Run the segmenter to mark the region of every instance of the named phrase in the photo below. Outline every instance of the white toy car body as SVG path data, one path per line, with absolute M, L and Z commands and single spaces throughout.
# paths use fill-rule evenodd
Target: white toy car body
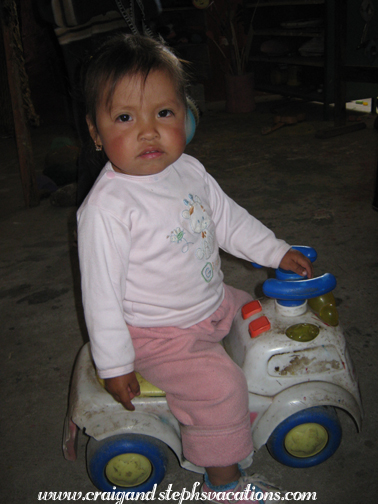
M 230 333 L 224 340 L 225 349 L 236 363 L 242 368 L 248 383 L 251 420 L 251 434 L 256 451 L 266 443 L 274 458 L 287 465 L 295 467 L 307 467 L 320 463 L 328 458 L 336 451 L 341 439 L 341 430 L 334 408 L 340 408 L 351 415 L 360 430 L 362 418 L 362 408 L 356 375 L 337 316 L 332 299 L 323 296 L 329 287 L 324 287 L 324 277 L 305 281 L 314 295 L 322 291 L 311 305 L 323 313 L 322 319 L 309 307 L 306 300 L 286 301 L 263 298 L 246 305 L 234 320 Z M 203 468 L 195 466 L 185 459 L 182 450 L 179 425 L 169 409 L 163 392 L 147 383 L 141 385 L 141 395 L 133 400 L 135 411 L 128 411 L 107 393 L 97 377 L 91 356 L 89 343 L 81 349 L 75 366 L 64 433 L 63 448 L 67 460 L 76 460 L 75 440 L 78 427 L 90 437 L 87 455 L 88 470 L 94 484 L 101 490 L 147 491 L 163 479 L 166 467 L 165 446 L 169 446 L 177 456 L 182 467 L 197 472 L 204 472 Z M 242 465 L 247 466 L 251 463 L 252 454 Z

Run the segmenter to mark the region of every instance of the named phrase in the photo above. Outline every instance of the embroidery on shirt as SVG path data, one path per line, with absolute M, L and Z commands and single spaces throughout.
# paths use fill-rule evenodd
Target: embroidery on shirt
M 211 263 L 206 263 L 206 264 L 202 270 L 201 273 L 205 281 L 209 283 L 213 277 L 213 268 Z
M 178 227 L 172 231 L 167 237 L 172 243 L 176 243 L 179 244 L 183 241 L 185 242 L 182 247 L 181 251 L 184 253 L 188 252 L 189 248 L 189 246 L 193 244 L 193 242 L 189 242 L 184 238 L 185 230 L 180 228 L 181 227 Z
M 208 229 L 211 222 L 210 218 L 202 204 L 200 199 L 198 196 L 189 194 L 188 199 L 183 199 L 184 203 L 189 209 L 182 212 L 183 218 L 188 219 L 190 223 L 190 226 L 193 232 L 201 235 L 202 240 L 200 246 L 196 251 L 196 257 L 201 260 L 204 259 L 209 259 L 214 250 L 214 234 Z

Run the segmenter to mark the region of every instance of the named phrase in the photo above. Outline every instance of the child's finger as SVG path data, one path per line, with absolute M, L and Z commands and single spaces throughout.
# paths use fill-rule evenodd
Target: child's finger
M 117 397 L 119 397 L 118 402 L 120 402 L 126 409 L 130 411 L 134 411 L 135 410 L 135 406 L 132 404 L 131 399 L 129 393 L 125 390 Z
M 105 379 L 105 387 L 108 392 L 112 395 L 115 400 L 119 402 L 128 410 L 133 411 L 135 408 L 131 401 L 134 395 L 131 391 L 130 385 L 134 380 L 137 381 L 134 373 L 123 375 L 117 377 Z
M 135 408 L 131 401 L 131 399 L 128 393 L 124 391 L 119 392 L 121 393 L 111 392 L 109 389 L 108 391 L 113 397 L 116 401 L 120 403 L 128 410 L 133 411 Z
M 139 384 L 137 381 L 137 386 L 132 386 L 131 384 L 119 394 L 118 395 L 118 399 L 115 399 L 119 401 L 127 410 L 134 411 L 136 407 L 132 404 L 131 400 L 136 396 L 140 394 Z
M 304 275 L 308 274 L 307 275 L 307 276 L 309 279 L 313 277 L 313 267 L 311 261 L 310 261 L 304 256 L 302 256 L 298 258 L 298 261 L 301 268 L 304 268 Z
M 292 265 L 290 269 L 290 270 L 299 275 L 304 277 L 305 276 L 307 275 L 308 277 L 308 271 L 300 264 L 293 261 Z
M 129 390 L 131 394 L 132 397 L 140 395 L 140 386 L 138 381 L 136 377 L 134 378 L 136 379 L 131 380 L 129 384 Z

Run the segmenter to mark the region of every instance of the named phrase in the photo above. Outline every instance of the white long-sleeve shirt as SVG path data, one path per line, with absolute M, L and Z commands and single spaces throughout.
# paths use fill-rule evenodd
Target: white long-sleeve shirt
M 273 233 L 225 194 L 217 183 L 194 157 L 183 154 L 177 161 L 158 174 L 147 176 L 133 176 L 114 172 L 110 163 L 106 164 L 90 193 L 78 211 L 78 237 L 84 311 L 94 360 L 101 378 L 107 378 L 133 372 L 134 350 L 126 323 L 139 327 L 177 326 L 184 329 L 209 317 L 221 304 L 224 294 L 219 247 L 239 258 L 276 268 L 284 255 L 291 247 L 283 241 L 276 239 Z

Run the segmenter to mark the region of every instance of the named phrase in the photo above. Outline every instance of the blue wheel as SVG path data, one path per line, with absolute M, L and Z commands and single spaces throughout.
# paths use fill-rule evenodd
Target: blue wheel
M 306 409 L 292 415 L 278 425 L 269 438 L 267 445 L 269 451 L 274 458 L 281 463 L 288 466 L 298 468 L 305 468 L 317 465 L 323 462 L 333 455 L 341 443 L 342 430 L 334 407 L 314 407 Z
M 101 441 L 90 438 L 87 447 L 87 467 L 89 475 L 94 485 L 101 491 L 147 492 L 151 490 L 155 484 L 159 484 L 164 478 L 167 466 L 167 450 L 165 444 L 150 436 L 134 434 L 123 434 L 107 438 Z

